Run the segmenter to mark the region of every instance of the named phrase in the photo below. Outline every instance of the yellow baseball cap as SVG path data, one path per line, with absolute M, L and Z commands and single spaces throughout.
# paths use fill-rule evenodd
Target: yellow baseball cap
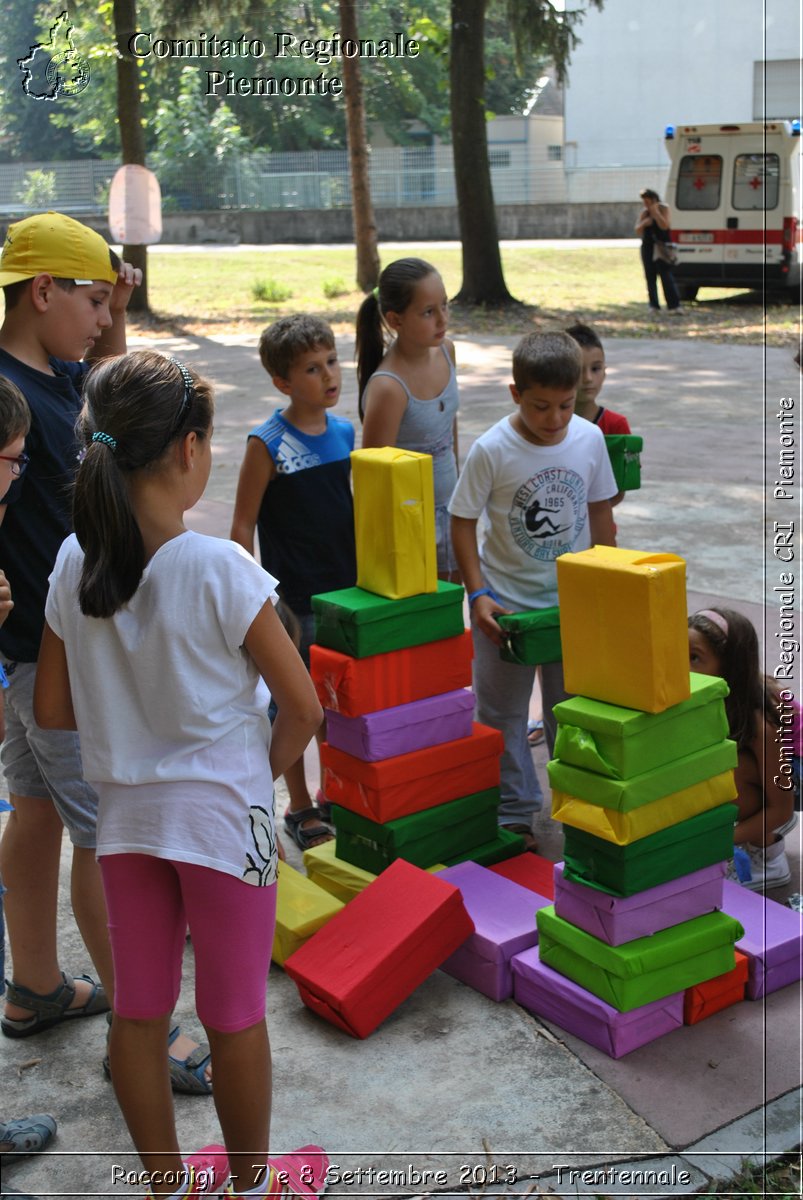
M 44 272 L 58 278 L 73 279 L 76 283 L 85 285 L 100 280 L 116 284 L 118 272 L 111 262 L 109 246 L 97 232 L 68 216 L 51 211 L 26 218 L 9 226 L 0 258 L 0 287 L 32 278 Z

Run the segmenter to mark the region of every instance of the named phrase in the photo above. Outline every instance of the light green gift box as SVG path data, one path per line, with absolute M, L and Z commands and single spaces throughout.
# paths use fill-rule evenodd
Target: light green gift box
M 738 756 L 736 742 L 726 739 L 716 745 L 625 780 L 613 779 L 554 759 L 546 764 L 550 785 L 553 789 L 596 805 L 625 812 L 683 790 L 736 768 Z
M 735 964 L 734 943 L 745 934 L 738 921 L 722 912 L 712 912 L 617 946 L 611 946 L 557 916 L 552 905 L 536 912 L 540 960 L 621 1011 L 626 1012 L 732 970 Z
M 722 741 L 729 734 L 724 702 L 729 690 L 722 678 L 690 673 L 690 698 L 659 713 L 648 713 L 580 696 L 559 702 L 553 709 L 558 725 L 554 756 L 564 762 L 617 779 L 628 779 Z

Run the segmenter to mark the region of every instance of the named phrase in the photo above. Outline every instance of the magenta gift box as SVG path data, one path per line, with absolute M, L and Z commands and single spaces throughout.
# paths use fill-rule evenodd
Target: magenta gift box
M 495 1001 L 509 999 L 514 991 L 510 962 L 513 956 L 537 943 L 538 935 L 535 920 L 536 909 L 548 905 L 549 900 L 473 862 L 464 862 L 437 872 L 439 877 L 460 889 L 465 908 L 475 927 L 475 932 L 441 965 L 441 969 Z
M 749 958 L 749 973 L 746 994 L 749 999 L 757 999 L 801 979 L 802 970 L 801 955 L 803 948 L 803 915 L 773 900 L 751 891 L 737 883 L 726 880 L 723 887 L 722 911 L 736 918 L 745 930 L 745 935 L 734 944 L 736 948 Z
M 329 744 L 364 761 L 378 761 L 471 735 L 475 698 L 470 691 L 459 689 L 355 717 L 347 717 L 331 709 L 326 709 L 326 739 Z
M 552 1022 L 613 1058 L 619 1058 L 637 1048 L 683 1025 L 684 991 L 679 992 L 622 1013 L 566 977 L 540 962 L 538 947 L 534 946 L 514 957 L 511 962 L 514 1000 L 533 1014 Z
M 564 878 L 562 863 L 556 864 L 554 871 L 555 887 L 555 912 L 560 917 L 612 946 L 616 946 L 722 908 L 723 885 L 727 864 L 723 862 L 706 867 L 627 897 L 618 897 Z

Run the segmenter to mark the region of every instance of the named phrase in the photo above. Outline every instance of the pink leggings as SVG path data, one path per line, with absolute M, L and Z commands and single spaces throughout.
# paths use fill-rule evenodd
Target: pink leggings
M 195 992 L 197 1016 L 206 1027 L 225 1033 L 243 1030 L 264 1019 L 267 985 L 276 916 L 276 885 L 259 888 L 207 867 L 132 853 L 100 856 L 115 976 L 115 1012 L 129 1019 L 154 1019 L 171 1013 L 179 997 L 187 924 L 190 929 L 195 958 Z

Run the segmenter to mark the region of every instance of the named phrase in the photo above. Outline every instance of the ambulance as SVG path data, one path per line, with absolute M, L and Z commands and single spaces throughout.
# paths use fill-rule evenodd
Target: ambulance
M 798 288 L 801 280 L 801 121 L 779 121 L 667 126 L 664 144 L 671 161 L 666 200 L 672 211 L 672 237 L 679 257 L 673 272 L 682 299 L 693 300 L 701 286 L 758 289 Z

